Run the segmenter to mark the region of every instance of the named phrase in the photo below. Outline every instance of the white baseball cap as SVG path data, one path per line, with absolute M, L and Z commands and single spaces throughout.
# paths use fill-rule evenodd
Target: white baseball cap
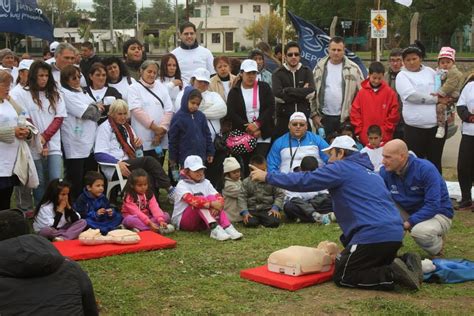
M 356 144 L 352 137 L 345 135 L 341 136 L 339 136 L 335 138 L 330 146 L 322 150 L 323 152 L 327 152 L 334 148 L 345 149 L 353 151 L 358 151 Z
M 51 53 L 55 53 L 57 47 L 60 43 L 56 41 L 55 41 L 51 43 L 49 47 Z
M 19 72 L 21 70 L 29 70 L 31 65 L 34 61 L 35 60 L 29 59 L 24 59 L 20 61 L 18 68 Z
M 202 158 L 196 155 L 191 155 L 187 157 L 184 162 L 184 167 L 185 169 L 189 169 L 192 171 L 196 171 L 202 169 L 206 169 L 206 168 L 203 164 Z
M 194 72 L 192 77 L 199 81 L 205 81 L 209 83 L 210 83 L 210 73 L 207 69 L 203 68 L 197 68 Z
M 240 70 L 244 72 L 258 72 L 257 62 L 251 59 L 245 59 L 241 64 Z
M 290 117 L 289 122 L 293 121 L 294 120 L 298 120 L 307 121 L 307 118 L 304 113 L 300 112 L 294 112 Z

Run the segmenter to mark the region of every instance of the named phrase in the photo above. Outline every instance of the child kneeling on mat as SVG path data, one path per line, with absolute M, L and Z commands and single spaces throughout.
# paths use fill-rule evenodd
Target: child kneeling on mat
M 210 238 L 222 241 L 230 239 L 236 240 L 242 238 L 244 235 L 237 231 L 228 219 L 226 214 L 223 209 L 224 203 L 224 199 L 215 189 L 212 185 L 209 180 L 205 179 L 204 173 L 205 167 L 201 158 L 195 155 L 189 155 L 184 162 L 184 168 L 181 172 L 182 180 L 179 181 L 176 187 L 175 198 L 176 196 L 172 218 L 172 223 L 181 230 L 190 231 L 199 231 L 211 228 Z
M 103 194 L 104 190 L 104 178 L 102 174 L 96 171 L 88 171 L 84 178 L 85 187 L 77 199 L 74 204 L 74 209 L 80 214 L 82 218 L 86 220 L 89 227 L 95 229 L 99 229 L 102 235 L 107 235 L 108 232 L 117 228 L 122 223 L 122 215 L 110 206 L 108 198 Z
M 70 192 L 71 186 L 68 182 L 62 179 L 54 179 L 49 184 L 41 201 L 37 206 L 35 211 L 33 227 L 35 232 L 42 236 L 55 241 L 72 240 L 77 239 L 79 235 L 86 227 L 87 223 L 84 219 L 80 219 L 79 215 L 71 206 Z
M 127 183 L 124 189 L 124 201 L 122 206 L 123 224 L 125 227 L 134 231 L 146 231 L 150 230 L 162 234 L 170 233 L 174 231 L 173 225 L 169 224 L 170 217 L 169 217 L 168 213 L 162 211 L 157 201 L 149 184 L 149 178 L 147 172 L 141 168 L 133 170 L 128 178 Z

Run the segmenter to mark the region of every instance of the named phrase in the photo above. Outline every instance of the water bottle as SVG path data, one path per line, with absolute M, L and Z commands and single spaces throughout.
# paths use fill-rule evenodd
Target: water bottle
M 178 182 L 180 180 L 179 177 L 179 170 L 177 166 L 173 167 L 172 168 L 172 177 L 175 182 Z
M 434 88 L 434 92 L 437 93 L 441 87 L 442 83 L 441 78 L 442 75 L 438 73 L 438 74 L 435 75 L 435 81 Z
M 323 127 L 319 127 L 317 131 L 319 136 L 324 139 L 326 138 L 325 131 Z
M 157 156 L 161 158 L 163 155 L 163 148 L 159 145 L 155 147 L 155 151 L 157 155 Z
M 26 114 L 23 110 L 23 113 L 22 111 L 18 117 L 17 122 L 17 126 L 20 127 L 26 127 L 27 125 Z
M 140 158 L 144 156 L 143 149 L 143 147 L 142 146 L 138 147 L 135 151 L 135 154 L 136 158 Z

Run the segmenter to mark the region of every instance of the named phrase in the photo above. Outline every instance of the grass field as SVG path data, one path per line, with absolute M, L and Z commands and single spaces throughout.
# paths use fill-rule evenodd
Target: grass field
M 474 282 L 452 285 L 425 284 L 418 293 L 400 289 L 390 293 L 338 288 L 331 282 L 292 292 L 278 289 L 244 280 L 239 277 L 239 270 L 265 264 L 268 255 L 274 251 L 292 245 L 316 246 L 322 240 L 337 241 L 340 234 L 338 225 L 319 226 L 312 224 L 283 223 L 278 229 L 246 229 L 239 225 L 235 226 L 245 235 L 244 240 L 220 242 L 210 239 L 207 233 L 176 232 L 170 236 L 178 242 L 176 249 L 122 255 L 80 262 L 81 266 L 90 274 L 102 315 L 123 315 L 254 314 L 258 315 L 269 314 L 344 314 L 359 315 L 374 314 L 447 315 L 468 315 L 474 313 Z M 461 258 L 474 259 L 474 212 L 456 213 L 453 226 L 448 236 L 446 248 L 446 258 Z M 401 252 L 412 251 L 425 255 L 407 235 Z M 169 210 L 170 206 L 163 202 L 163 206 Z

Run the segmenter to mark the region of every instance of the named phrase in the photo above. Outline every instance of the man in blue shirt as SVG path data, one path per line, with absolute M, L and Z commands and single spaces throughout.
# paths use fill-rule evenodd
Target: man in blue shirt
M 389 142 L 383 147 L 383 165 L 380 170 L 380 174 L 384 180 L 386 186 L 390 192 L 393 200 L 398 204 L 403 221 L 404 230 L 409 231 L 417 244 L 432 256 L 439 256 L 443 255 L 444 238 L 452 224 L 453 210 L 446 184 L 436 168 L 430 161 L 418 158 L 409 154 L 407 146 L 402 140 L 397 139 Z
M 262 181 L 288 190 L 304 192 L 328 189 L 333 199 L 333 208 L 338 222 L 343 232 L 340 239 L 345 248 L 338 256 L 335 263 L 334 281 L 339 286 L 355 287 L 367 289 L 386 290 L 392 290 L 395 284 L 401 284 L 413 289 L 419 289 L 422 276 L 420 255 L 412 254 L 405 255 L 406 263 L 396 256 L 398 251 L 402 244 L 403 234 L 402 221 L 381 178 L 373 171 L 373 167 L 367 154 L 361 154 L 357 151 L 355 141 L 350 136 L 341 136 L 336 138 L 330 146 L 324 150 L 329 156 L 329 163 L 311 172 L 283 173 L 276 172 L 270 173 L 252 167 L 251 180 Z

